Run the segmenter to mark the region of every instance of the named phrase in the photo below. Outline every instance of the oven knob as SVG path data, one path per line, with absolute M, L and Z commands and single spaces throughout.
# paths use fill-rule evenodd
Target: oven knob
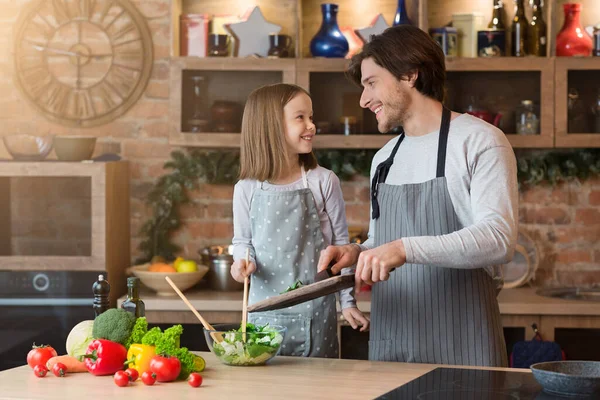
M 40 274 L 35 275 L 33 279 L 33 287 L 38 291 L 44 291 L 48 289 L 50 283 L 49 280 L 48 276 L 45 274 L 40 273 Z

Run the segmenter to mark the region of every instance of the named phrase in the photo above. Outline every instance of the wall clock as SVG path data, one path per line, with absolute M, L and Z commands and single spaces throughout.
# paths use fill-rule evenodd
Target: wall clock
M 139 98 L 144 91 L 150 77 L 153 63 L 152 35 L 144 18 L 129 0 L 35 0 L 23 11 L 15 28 L 15 81 L 28 100 L 44 115 L 55 122 L 74 127 L 90 127 L 110 122 L 128 110 Z

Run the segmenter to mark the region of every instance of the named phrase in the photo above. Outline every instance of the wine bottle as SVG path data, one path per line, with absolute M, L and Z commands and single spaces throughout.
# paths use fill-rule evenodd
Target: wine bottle
M 532 19 L 529 25 L 528 36 L 528 54 L 536 56 L 545 57 L 547 54 L 547 26 L 543 18 L 542 0 L 532 0 L 531 2 L 533 13 Z
M 527 38 L 528 22 L 525 15 L 523 0 L 515 0 L 515 15 L 513 19 L 511 33 L 511 55 L 517 57 L 524 57 L 527 53 Z

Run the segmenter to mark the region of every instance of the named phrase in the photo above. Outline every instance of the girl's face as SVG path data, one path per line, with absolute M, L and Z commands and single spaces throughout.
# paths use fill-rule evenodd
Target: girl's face
M 312 141 L 315 135 L 315 126 L 312 121 L 313 117 L 312 102 L 309 96 L 301 92 L 292 98 L 284 107 L 285 138 L 288 148 L 292 154 L 306 154 L 312 152 Z

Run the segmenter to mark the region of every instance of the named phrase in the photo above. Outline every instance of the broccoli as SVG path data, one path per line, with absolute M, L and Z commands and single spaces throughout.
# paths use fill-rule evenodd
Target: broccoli
M 122 344 L 126 343 L 130 336 L 136 319 L 134 315 L 120 308 L 112 308 L 97 316 L 94 321 L 92 333 L 92 337 L 98 339 L 105 339 Z
M 146 317 L 140 317 L 136 319 L 136 320 L 130 335 L 125 344 L 125 346 L 128 350 L 132 344 L 137 343 L 142 343 L 142 339 L 148 331 L 148 323 Z

